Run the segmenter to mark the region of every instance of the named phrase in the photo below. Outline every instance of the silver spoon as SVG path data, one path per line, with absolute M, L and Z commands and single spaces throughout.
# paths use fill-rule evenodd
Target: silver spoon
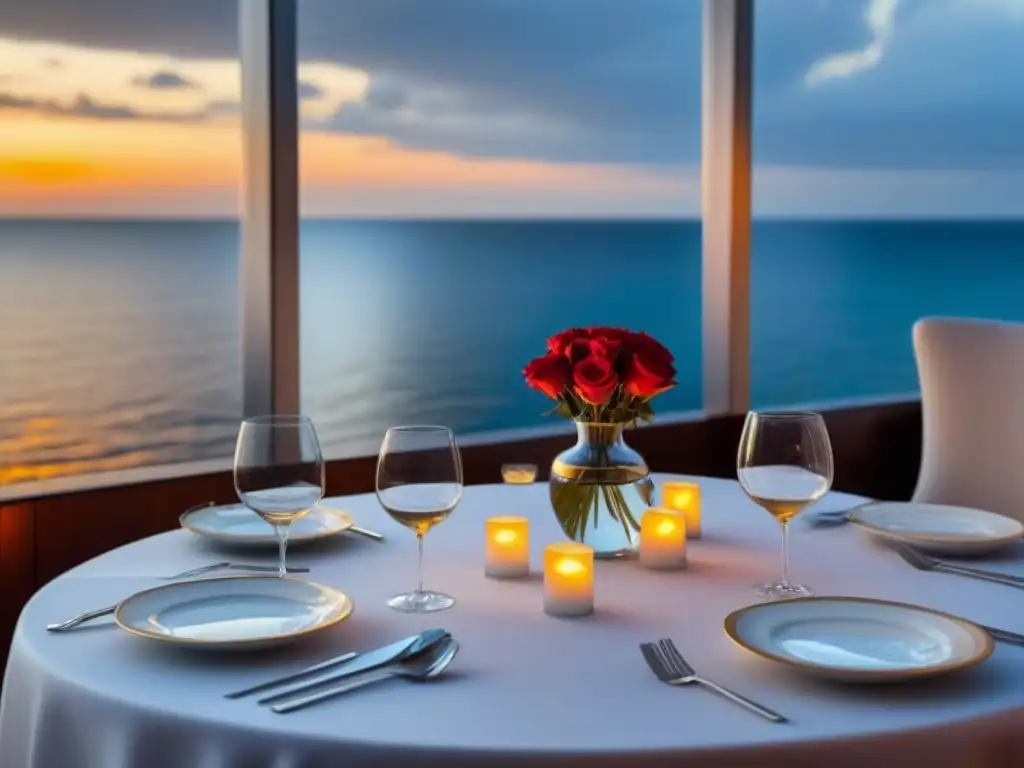
M 438 676 L 451 664 L 459 649 L 459 642 L 450 637 L 445 640 L 435 644 L 423 652 L 396 664 L 384 668 L 377 673 L 305 696 L 272 706 L 271 710 L 279 714 L 291 712 L 370 684 L 395 677 L 402 677 L 417 681 L 424 681 Z

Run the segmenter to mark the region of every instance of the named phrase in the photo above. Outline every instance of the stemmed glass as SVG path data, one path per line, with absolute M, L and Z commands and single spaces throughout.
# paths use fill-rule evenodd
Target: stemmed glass
M 752 411 L 747 415 L 739 445 L 737 461 L 738 480 L 748 496 L 772 515 L 780 524 L 782 531 L 782 575 L 779 581 L 754 585 L 761 595 L 773 600 L 812 595 L 812 591 L 807 587 L 791 582 L 788 575 L 788 525 L 802 510 L 821 499 L 830 489 L 833 479 L 833 455 L 826 426 L 820 414 L 807 412 L 758 413 Z
M 446 519 L 459 502 L 462 493 L 463 481 L 461 458 L 454 435 L 449 428 L 435 426 L 405 426 L 388 429 L 379 452 L 376 476 L 376 494 L 382 506 L 394 520 L 416 532 L 418 547 L 418 588 L 413 592 L 397 595 L 388 601 L 389 607 L 403 612 L 420 613 L 446 609 L 454 604 L 455 599 L 443 593 L 423 590 L 423 538 L 430 529 Z
M 286 576 L 286 551 L 290 525 L 310 512 L 325 494 L 324 464 L 318 439 L 312 421 L 306 417 L 295 415 L 269 415 L 243 420 L 239 431 L 234 461 L 234 481 L 237 494 L 242 503 L 274 528 L 279 544 L 279 577 Z

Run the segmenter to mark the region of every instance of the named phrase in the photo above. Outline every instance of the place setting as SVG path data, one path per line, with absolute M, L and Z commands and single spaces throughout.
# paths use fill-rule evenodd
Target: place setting
M 221 561 L 165 577 L 169 583 L 139 591 L 114 604 L 46 625 L 50 633 L 66 632 L 110 614 L 116 626 L 132 636 L 191 651 L 257 651 L 284 645 L 346 621 L 356 605 L 347 593 L 306 579 L 310 568 L 289 565 L 286 559 L 293 526 L 319 509 L 339 523 L 300 542 L 352 530 L 351 516 L 317 505 L 323 494 L 323 464 L 313 423 L 302 416 L 271 416 L 247 420 L 241 425 L 234 465 L 235 482 L 242 504 L 228 514 L 227 507 L 204 506 L 183 514 L 183 527 L 207 535 L 192 527 L 201 511 L 216 515 L 219 535 L 255 548 L 275 544 L 280 558 L 277 566 Z M 382 443 L 377 472 L 377 499 L 392 518 L 414 532 L 420 544 L 419 589 L 393 597 L 387 605 L 399 612 L 423 613 L 452 607 L 455 598 L 422 589 L 422 537 L 454 509 L 462 493 L 462 468 L 454 436 L 448 428 L 415 426 L 390 428 Z M 349 651 L 273 680 L 224 695 L 233 700 L 264 692 L 255 703 L 283 715 L 387 679 L 431 680 L 447 669 L 459 651 L 459 643 L 446 630 L 435 629 L 362 653 Z M 383 543 L 383 536 L 369 532 L 372 540 Z

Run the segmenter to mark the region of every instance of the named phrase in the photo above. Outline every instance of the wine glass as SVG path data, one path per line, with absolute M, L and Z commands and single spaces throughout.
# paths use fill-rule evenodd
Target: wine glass
M 814 593 L 808 588 L 790 581 L 788 574 L 788 524 L 800 512 L 823 497 L 830 489 L 833 479 L 833 455 L 826 426 L 820 414 L 807 412 L 758 413 L 752 411 L 747 415 L 740 441 L 737 460 L 738 480 L 748 496 L 767 511 L 780 523 L 782 531 L 782 575 L 779 581 L 755 585 L 762 596 L 773 599 L 808 596 Z
M 279 577 L 286 576 L 286 550 L 290 525 L 310 512 L 325 494 L 324 464 L 319 443 L 312 421 L 306 417 L 295 415 L 268 415 L 243 420 L 239 432 L 234 461 L 234 479 L 236 492 L 241 502 L 273 527 L 279 542 Z
M 390 428 L 385 435 L 378 458 L 376 477 L 376 494 L 382 506 L 393 519 L 415 532 L 418 544 L 418 588 L 413 592 L 397 595 L 388 601 L 389 607 L 403 612 L 416 613 L 443 610 L 453 605 L 456 599 L 443 593 L 423 590 L 423 537 L 433 527 L 446 519 L 461 499 L 463 483 L 462 463 L 454 434 L 447 427 L 429 426 L 403 426 Z

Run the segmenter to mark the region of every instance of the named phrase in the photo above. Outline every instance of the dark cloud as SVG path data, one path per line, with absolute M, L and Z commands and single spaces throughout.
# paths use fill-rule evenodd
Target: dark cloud
M 322 89 L 312 83 L 305 81 L 300 81 L 298 84 L 298 99 L 315 99 L 321 97 L 323 93 Z
M 99 104 L 84 94 L 79 94 L 71 105 L 63 105 L 56 102 L 17 96 L 9 93 L 0 93 L 0 109 L 30 109 L 44 114 L 87 117 L 99 119 L 139 119 L 143 116 L 129 108 Z
M 62 42 L 105 48 L 169 53 L 190 56 L 219 56 L 238 57 L 238 0 L 0 0 L 0 35 L 24 39 Z
M 300 0 L 299 49 L 303 60 L 330 61 L 367 70 L 372 78 L 365 103 L 347 104 L 321 129 L 385 135 L 404 145 L 473 155 L 662 164 L 697 162 L 699 155 L 701 35 L 699 0 Z M 980 4 L 942 0 L 902 0 L 893 40 L 878 68 L 809 89 L 803 79 L 810 66 L 824 56 L 865 47 L 872 38 L 863 17 L 869 0 L 759 0 L 755 4 L 755 159 L 761 163 L 864 168 L 945 168 L 1024 167 L 1024 107 L 1018 95 L 1024 87 L 1023 25 Z M 237 56 L 237 0 L 34 0 L 0 0 L 0 28 L 7 35 L 193 56 Z
M 197 84 L 172 71 L 161 71 L 148 76 L 141 76 L 136 78 L 133 83 L 140 87 L 158 90 L 191 89 L 198 87 Z
M 41 103 L 33 99 L 21 97 L 7 93 L 0 93 L 0 109 L 37 109 Z
M 371 72 L 370 96 L 363 105 L 345 105 L 331 126 L 334 130 L 384 134 L 405 145 L 472 155 L 529 157 L 566 161 L 682 162 L 695 160 L 699 152 L 700 2 L 671 0 L 436 0 L 427 4 L 411 0 L 307 0 L 300 4 L 300 51 L 305 58 L 342 55 L 344 63 Z
M 180 123 L 197 122 L 213 118 L 238 115 L 239 105 L 234 102 L 213 102 L 202 109 L 189 113 L 144 113 L 124 106 L 103 104 L 84 94 L 78 94 L 69 106 L 55 101 L 29 98 L 0 92 L 0 110 L 9 109 L 28 109 L 41 114 L 124 121 L 141 120 Z

